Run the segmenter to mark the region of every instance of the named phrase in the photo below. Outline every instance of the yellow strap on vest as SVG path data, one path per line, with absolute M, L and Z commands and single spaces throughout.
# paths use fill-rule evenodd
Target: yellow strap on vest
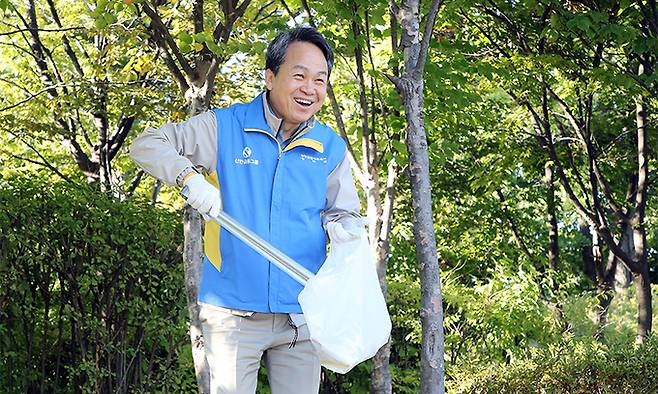
M 313 139 L 307 138 L 301 138 L 295 140 L 288 145 L 283 151 L 288 151 L 298 146 L 308 147 L 315 150 L 320 153 L 323 153 L 324 147 L 322 143 Z
M 220 225 L 216 222 L 211 220 L 211 221 L 206 222 L 204 232 L 204 252 L 210 261 L 217 270 L 221 272 L 221 265 L 222 263 L 220 251 Z M 205 179 L 220 191 L 220 210 L 221 208 L 221 191 L 219 187 L 217 171 L 213 171 L 212 173 L 205 175 Z

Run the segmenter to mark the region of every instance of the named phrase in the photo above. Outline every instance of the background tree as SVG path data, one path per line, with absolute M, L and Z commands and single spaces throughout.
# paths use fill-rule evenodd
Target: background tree
M 29 1 L 19 6 L 8 2 L 4 11 L 11 16 L 11 22 L 3 22 L 8 31 L 2 33 L 10 40 L 3 49 L 3 55 L 15 60 L 6 66 L 3 82 L 11 92 L 0 110 L 6 132 L 14 142 L 18 139 L 31 153 L 32 160 L 64 178 L 69 179 L 58 167 L 59 162 L 52 162 L 51 153 L 38 146 L 51 142 L 59 142 L 65 147 L 88 182 L 99 183 L 103 189 L 132 194 L 142 174 L 126 167 L 126 160 L 116 159 L 137 119 L 149 105 L 153 96 L 149 91 L 162 83 L 151 76 L 153 69 L 152 58 L 160 54 L 146 55 L 139 40 L 144 38 L 129 31 L 137 20 L 121 2 L 102 1 L 95 4 L 50 1 L 44 2 Z
M 651 29 L 635 28 L 651 18 L 649 9 L 630 4 L 612 3 L 604 6 L 581 4 L 565 7 L 558 3 L 511 5 L 491 2 L 473 4 L 484 18 L 472 18 L 463 13 L 497 53 L 502 65 L 514 67 L 517 72 L 513 80 L 503 81 L 503 87 L 519 106 L 527 110 L 537 140 L 555 165 L 556 174 L 571 203 L 580 216 L 587 221 L 611 253 L 633 272 L 638 290 L 638 317 L 637 340 L 641 342 L 651 329 L 651 294 L 649 284 L 644 221 L 648 173 L 647 138 L 643 116 L 637 117 L 635 146 L 626 138 L 628 122 L 617 130 L 609 130 L 607 119 L 614 118 L 621 119 L 623 115 L 612 111 L 604 115 L 595 110 L 597 106 L 605 106 L 607 101 L 602 93 L 623 90 L 626 103 L 633 102 L 638 95 L 648 97 L 655 88 L 636 77 L 635 59 L 642 59 L 650 67 L 655 63 L 638 42 L 650 40 Z M 598 270 L 600 287 L 605 291 L 610 288 L 616 260 Z M 619 166 L 619 161 L 609 162 L 613 151 L 628 160 L 635 156 L 636 166 Z M 632 235 L 633 246 L 625 249 L 624 245 Z M 604 297 L 603 311 L 608 299 Z M 615 51 L 626 53 L 620 57 Z M 634 112 L 645 114 L 642 109 Z
M 416 240 L 416 253 L 420 270 L 420 279 L 422 296 L 420 313 L 423 331 L 421 357 L 421 393 L 444 393 L 444 364 L 443 311 L 438 259 L 433 225 L 428 150 L 425 129 L 424 110 L 424 70 L 435 21 L 440 5 L 438 0 L 433 1 L 425 18 L 424 34 L 420 37 L 420 2 L 413 0 L 405 0 L 394 13 L 401 27 L 401 45 L 404 56 L 404 65 L 401 78 L 389 76 L 400 94 L 405 111 L 407 126 L 407 143 L 409 154 L 409 170 L 414 212 L 414 233 Z

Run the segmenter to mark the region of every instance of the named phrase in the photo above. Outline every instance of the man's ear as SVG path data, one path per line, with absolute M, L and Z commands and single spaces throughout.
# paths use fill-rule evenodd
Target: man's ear
M 265 81 L 267 90 L 271 90 L 273 85 L 273 82 L 275 75 L 273 71 L 269 69 L 266 69 L 265 72 Z

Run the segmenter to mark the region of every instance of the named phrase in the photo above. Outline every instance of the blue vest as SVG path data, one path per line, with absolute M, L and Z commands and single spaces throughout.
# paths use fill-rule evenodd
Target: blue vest
M 322 224 L 322 218 L 326 203 L 327 178 L 345 157 L 346 143 L 328 127 L 316 121 L 314 127 L 298 135 L 284 147 L 277 141 L 265 118 L 262 99 L 260 95 L 249 104 L 236 104 L 224 109 L 215 109 L 217 124 L 217 169 L 208 179 L 218 187 L 223 210 L 306 268 L 315 274 L 325 260 L 327 240 Z M 302 313 L 297 298 L 302 286 L 245 244 L 213 221 L 206 224 L 204 244 L 205 253 L 198 301 L 228 308 L 260 312 L 283 313 Z

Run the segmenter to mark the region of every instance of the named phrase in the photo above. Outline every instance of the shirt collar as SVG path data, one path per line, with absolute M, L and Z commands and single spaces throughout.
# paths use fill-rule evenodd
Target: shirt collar
M 263 101 L 262 99 L 264 110 L 265 118 L 267 123 L 270 128 L 275 134 L 278 139 L 282 139 L 282 136 L 280 130 L 284 121 L 276 115 L 274 111 L 271 107 L 269 103 L 269 97 L 268 90 L 262 93 Z M 313 128 L 315 123 L 315 118 L 314 116 L 309 119 L 301 123 L 295 131 L 291 135 L 290 140 L 292 140 L 299 132 L 308 128 Z

